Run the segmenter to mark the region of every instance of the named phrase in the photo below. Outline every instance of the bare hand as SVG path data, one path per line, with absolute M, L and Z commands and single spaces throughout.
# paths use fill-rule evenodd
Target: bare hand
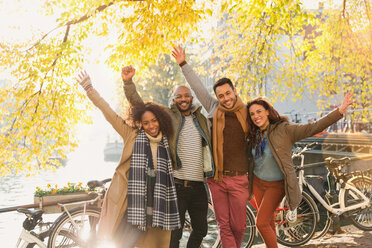
M 182 48 L 179 44 L 178 47 L 173 47 L 172 56 L 175 58 L 177 63 L 180 64 L 185 61 L 185 49 L 182 49 Z
M 125 81 L 131 80 L 135 73 L 135 71 L 134 67 L 130 65 L 131 66 L 125 66 L 123 67 L 121 72 L 122 80 Z
M 349 106 L 355 103 L 356 102 L 355 100 L 351 100 L 351 98 L 353 94 L 350 92 L 348 92 L 345 96 L 343 101 L 340 107 L 339 108 L 339 112 L 342 114 L 344 114 L 346 111 L 348 107 Z
M 84 70 L 80 71 L 80 72 L 76 78 L 76 80 L 84 89 L 84 90 L 88 91 L 87 90 L 92 87 L 92 83 L 89 75 L 85 70 Z

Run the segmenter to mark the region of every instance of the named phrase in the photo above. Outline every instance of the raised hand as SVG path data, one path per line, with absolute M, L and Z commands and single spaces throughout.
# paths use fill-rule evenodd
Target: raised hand
M 182 49 L 182 48 L 179 44 L 178 47 L 173 47 L 172 56 L 175 58 L 177 63 L 180 64 L 185 61 L 185 49 Z
M 356 102 L 355 100 L 351 100 L 351 98 L 353 94 L 350 92 L 348 92 L 345 96 L 343 101 L 340 107 L 339 108 L 339 112 L 342 114 L 344 114 L 346 111 L 348 107 L 349 106 L 355 103 Z
M 135 74 L 135 70 L 133 66 L 129 65 L 131 66 L 124 66 L 122 69 L 121 73 L 122 79 L 124 82 L 132 79 L 132 78 Z
M 89 74 L 84 70 L 80 71 L 80 72 L 76 78 L 77 82 L 84 88 L 84 90 L 88 91 L 88 88 L 89 90 L 92 86 L 92 84 Z

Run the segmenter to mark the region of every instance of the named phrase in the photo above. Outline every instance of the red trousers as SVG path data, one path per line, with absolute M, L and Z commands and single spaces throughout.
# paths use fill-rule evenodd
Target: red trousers
M 213 178 L 208 178 L 207 182 L 211 193 L 215 214 L 219 229 L 223 248 L 239 248 L 243 239 L 246 226 L 246 206 L 248 198 L 248 179 L 247 175 L 243 175 L 239 176 L 234 176 L 230 177 L 224 176 L 222 182 L 217 183 Z
M 276 181 L 266 181 L 262 180 L 255 176 L 254 175 L 253 184 L 253 194 L 258 206 L 258 210 L 256 218 L 256 226 L 260 233 L 263 240 L 268 248 L 278 248 L 276 235 L 274 214 L 276 209 L 279 205 L 283 198 L 285 194 L 284 185 L 284 180 Z

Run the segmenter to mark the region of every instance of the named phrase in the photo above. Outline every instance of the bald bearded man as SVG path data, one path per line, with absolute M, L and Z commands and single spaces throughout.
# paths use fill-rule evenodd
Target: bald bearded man
M 169 137 L 169 144 L 174 171 L 174 174 L 181 225 L 181 229 L 172 231 L 170 245 L 171 248 L 178 248 L 180 239 L 182 238 L 182 232 L 185 219 L 185 214 L 187 210 L 191 220 L 192 230 L 187 244 L 187 248 L 198 248 L 202 242 L 207 233 L 208 225 L 207 221 L 208 199 L 204 182 L 207 177 L 213 177 L 215 168 L 212 158 L 212 152 L 209 120 L 201 114 L 201 106 L 193 104 L 193 97 L 189 88 L 185 86 L 179 86 L 173 91 L 172 103 L 170 107 L 166 108 L 172 119 L 172 123 L 174 130 L 174 134 Z M 127 66 L 122 69 L 122 76 L 125 94 L 129 102 L 133 105 L 143 103 L 132 80 L 136 70 L 131 66 Z

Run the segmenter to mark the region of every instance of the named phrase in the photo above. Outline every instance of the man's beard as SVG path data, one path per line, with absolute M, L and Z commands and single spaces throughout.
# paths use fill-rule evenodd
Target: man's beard
M 192 103 L 189 103 L 188 107 L 186 109 L 182 109 L 180 105 L 178 104 L 176 104 L 176 105 L 180 112 L 188 112 L 190 109 L 191 111 Z

